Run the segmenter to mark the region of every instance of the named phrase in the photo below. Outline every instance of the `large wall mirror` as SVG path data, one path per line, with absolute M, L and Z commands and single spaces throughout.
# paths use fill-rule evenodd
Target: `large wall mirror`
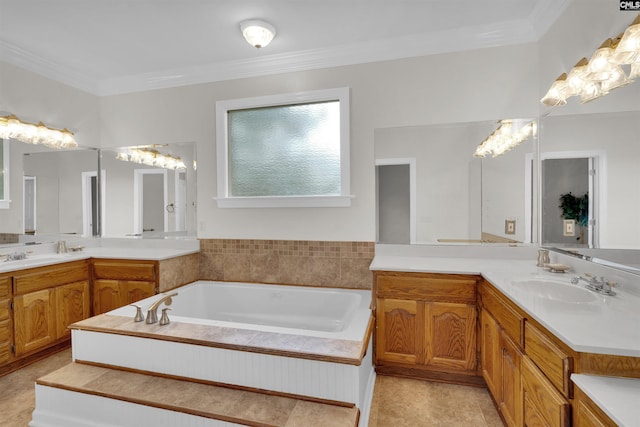
M 0 211 L 0 243 L 4 245 L 13 245 L 31 242 L 45 242 L 54 241 L 62 236 L 96 236 L 100 233 L 97 225 L 98 193 L 96 185 L 96 173 L 98 166 L 98 149 L 74 149 L 58 150 L 39 145 L 26 144 L 15 140 L 4 140 L 3 145 L 6 161 L 3 175 L 9 178 L 9 186 L 4 190 L 10 196 Z
M 529 243 L 535 240 L 537 227 L 532 213 L 535 188 L 534 154 L 536 150 L 536 136 L 531 136 L 509 151 L 497 157 L 473 157 L 477 146 L 496 130 L 499 125 L 497 121 L 376 129 L 374 135 L 375 145 L 378 243 L 403 244 L 430 244 Z M 517 122 L 530 123 L 532 119 L 522 119 Z
M 640 111 L 547 116 L 542 120 L 540 146 L 542 195 L 541 206 L 541 245 L 577 252 L 586 256 L 617 263 L 640 272 L 640 223 L 639 219 L 640 205 Z
M 189 142 L 150 146 L 128 147 L 101 149 L 101 164 L 105 186 L 103 201 L 104 209 L 102 228 L 102 236 L 109 237 L 177 238 L 196 238 L 196 143 Z

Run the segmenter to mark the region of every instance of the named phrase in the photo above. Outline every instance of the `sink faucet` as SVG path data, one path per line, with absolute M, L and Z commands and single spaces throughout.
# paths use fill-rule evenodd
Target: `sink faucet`
M 179 295 L 175 292 L 170 294 L 166 294 L 162 297 L 149 306 L 147 310 L 146 323 L 149 324 L 153 324 L 158 321 L 157 312 L 158 309 L 164 302 L 167 306 L 172 304 L 172 297 Z
M 616 294 L 611 288 L 616 286 L 616 283 L 611 282 L 607 281 L 602 275 L 598 280 L 598 278 L 587 273 L 585 273 L 585 277 L 579 276 L 574 277 L 569 281 L 573 284 L 578 284 L 581 280 L 587 283 L 586 284 L 585 287 L 590 290 L 603 294 L 612 296 Z

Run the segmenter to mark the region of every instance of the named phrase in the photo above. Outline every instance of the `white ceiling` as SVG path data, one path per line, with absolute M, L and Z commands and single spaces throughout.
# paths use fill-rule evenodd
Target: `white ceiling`
M 0 59 L 97 95 L 105 95 L 293 71 L 304 70 L 536 41 L 557 18 L 570 0 L 55 0 L 0 0 Z M 240 34 L 239 23 L 245 19 L 265 19 L 277 28 L 277 36 L 270 45 L 259 50 L 247 44 Z

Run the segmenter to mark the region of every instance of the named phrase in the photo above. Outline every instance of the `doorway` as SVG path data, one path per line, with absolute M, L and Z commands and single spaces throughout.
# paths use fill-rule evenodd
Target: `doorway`
M 96 171 L 90 171 L 86 172 L 82 172 L 82 195 L 83 217 L 83 236 L 100 236 L 104 231 L 104 222 L 100 228 L 100 218 L 104 221 L 105 216 L 103 204 L 99 203 L 100 193 L 98 190 L 98 180 Z M 105 186 L 105 172 L 102 170 L 100 185 L 103 195 Z M 98 215 L 99 210 L 101 210 L 101 215 Z
M 377 225 L 377 242 L 387 244 L 416 244 L 416 196 L 415 192 L 416 184 L 416 158 L 406 159 L 376 159 L 376 185 L 377 203 L 376 207 Z
M 598 152 L 564 152 L 562 153 L 542 153 L 541 158 L 541 183 L 542 195 L 541 202 L 542 244 L 550 244 L 568 247 L 573 246 L 595 248 L 599 247 L 602 230 L 604 213 L 600 208 L 603 204 L 604 193 L 600 189 L 605 188 L 605 154 Z M 573 213 L 578 210 L 569 205 L 582 206 L 580 215 Z
M 36 211 L 37 207 L 36 196 L 36 176 L 23 176 L 23 192 L 24 196 L 23 203 L 23 214 L 24 234 L 31 235 L 36 234 Z
M 167 232 L 168 228 L 168 217 L 166 208 L 168 196 L 167 193 L 167 169 L 136 169 L 134 172 L 134 234 L 138 235 L 147 234 L 161 234 Z

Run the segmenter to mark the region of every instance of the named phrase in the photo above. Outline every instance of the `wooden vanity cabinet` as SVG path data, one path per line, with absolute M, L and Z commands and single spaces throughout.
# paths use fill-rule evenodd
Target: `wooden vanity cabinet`
M 571 351 L 489 283 L 484 280 L 480 285 L 481 322 L 480 327 L 481 364 L 483 377 L 506 425 L 511 427 L 528 426 L 567 427 L 571 425 L 570 408 L 569 400 L 573 393 L 569 377 L 573 370 L 573 355 Z
M 503 298 L 492 288 L 483 282 L 480 287 L 480 295 L 482 306 L 480 314 L 480 331 L 481 367 L 482 375 L 496 403 L 504 421 L 507 426 L 514 427 L 523 425 L 523 403 L 521 381 L 521 364 L 523 353 L 521 342 L 524 317 L 520 311 L 509 301 Z
M 596 405 L 580 388 L 576 387 L 572 408 L 572 418 L 574 427 L 615 427 L 618 425 Z
M 69 334 L 67 327 L 72 323 L 89 317 L 90 313 L 89 294 L 88 265 L 86 261 L 76 261 L 67 263 L 24 270 L 13 276 L 14 296 L 13 300 L 14 310 L 14 326 L 15 356 L 19 357 L 42 349 L 68 338 Z
M 376 271 L 374 277 L 375 313 L 376 317 L 375 346 L 375 364 L 377 372 L 474 384 L 478 383 L 476 343 L 476 285 L 478 278 L 474 276 Z
M 8 363 L 12 358 L 11 348 L 13 340 L 13 330 L 11 312 L 12 281 L 10 276 L 0 275 L 0 365 Z
M 159 278 L 157 261 L 127 260 L 99 259 L 93 259 L 91 269 L 93 288 L 92 294 L 93 298 L 93 314 L 98 315 L 154 295 L 158 292 Z

